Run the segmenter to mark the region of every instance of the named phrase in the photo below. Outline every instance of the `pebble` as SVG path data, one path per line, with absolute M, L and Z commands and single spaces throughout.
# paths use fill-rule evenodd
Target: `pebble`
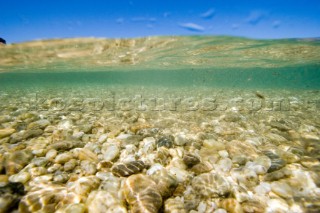
M 231 190 L 231 186 L 230 185 L 226 178 L 222 176 L 217 173 L 205 173 L 195 177 L 192 181 L 192 186 L 195 190 L 198 195 L 202 197 L 209 198 L 214 198 L 221 197 L 225 196 L 229 194 Z
M 24 140 L 32 138 L 37 137 L 43 134 L 43 130 L 39 129 L 30 129 L 28 130 L 23 130 L 17 133 L 13 133 L 10 137 L 10 143 L 14 144 L 15 143 L 20 142 Z
M 248 160 L 246 156 L 239 154 L 241 155 L 237 155 L 233 156 L 232 161 L 234 163 L 240 165 L 240 166 L 245 165 Z
M 62 166 L 61 164 L 53 164 L 52 166 L 48 167 L 47 171 L 49 172 L 47 173 L 53 173 L 60 169 Z
M 44 129 L 48 126 L 50 125 L 50 121 L 49 121 L 45 119 L 43 119 L 30 123 L 27 127 L 27 129 Z
M 15 129 L 9 128 L 7 129 L 0 129 L 0 139 L 7 137 L 11 135 L 15 132 Z
M 74 183 L 70 184 L 69 189 L 71 191 L 76 193 L 76 194 L 81 196 L 83 200 L 87 200 L 86 199 L 90 192 L 98 188 L 100 184 L 100 180 L 98 177 L 94 176 L 85 176 L 87 177 L 82 177 L 76 180 Z
M 221 158 L 223 159 L 219 160 L 216 167 L 219 171 L 226 172 L 230 171 L 230 170 L 232 167 L 232 160 L 228 158 Z
M 59 184 L 63 183 L 66 183 L 69 179 L 69 175 L 65 173 L 59 173 L 61 174 L 57 174 L 53 176 L 53 179 L 54 183 L 61 183 Z
M 225 146 L 224 143 L 216 141 L 216 140 L 211 139 L 209 140 L 204 140 L 203 144 L 204 148 L 208 148 L 218 151 L 225 150 Z
M 54 143 L 50 145 L 49 145 L 48 149 L 51 150 L 49 149 L 54 149 L 58 151 L 66 151 L 76 148 L 83 148 L 85 145 L 85 143 L 81 141 L 59 141 Z
M 276 194 L 284 198 L 292 198 L 293 194 L 293 192 L 291 188 L 286 182 L 282 181 L 275 181 L 271 183 L 271 190 Z
M 196 156 L 192 154 L 185 154 L 183 158 L 183 161 L 189 168 L 199 163 L 200 163 L 200 159 Z
M 94 175 L 97 171 L 96 164 L 93 163 L 93 162 L 86 160 L 82 160 L 80 166 L 81 164 L 81 169 L 85 175 Z
M 45 167 L 49 162 L 49 160 L 47 158 L 43 157 L 37 157 L 39 158 L 34 158 L 31 162 L 36 166 L 41 167 Z
M 151 137 L 148 137 L 143 139 L 143 144 L 141 152 L 145 154 L 148 154 L 152 152 L 156 147 L 156 142 L 155 138 Z
M 19 151 L 16 151 L 12 153 L 5 157 L 3 164 L 4 167 L 7 175 L 10 175 L 15 174 L 19 172 L 30 162 L 33 157 L 33 156 L 30 150 L 23 150 Z
M 104 143 L 102 147 L 101 151 L 103 155 L 104 160 L 107 161 L 112 161 L 118 157 L 120 153 L 120 150 L 117 144 L 115 143 Z
M 158 188 L 158 192 L 161 194 L 162 198 L 167 199 L 165 198 L 171 197 L 173 193 L 178 185 L 178 182 L 175 176 L 171 175 L 166 169 L 163 169 L 158 171 L 151 177 L 156 184 Z
M 287 213 L 289 209 L 289 207 L 287 203 L 283 200 L 277 199 L 271 199 L 267 201 L 267 207 L 266 212 L 269 213 L 277 212 L 282 213 Z
M 267 173 L 267 172 L 270 168 L 272 166 L 272 162 L 270 158 L 266 156 L 261 156 L 257 157 L 254 161 L 254 162 L 256 165 L 260 165 L 262 167 L 262 171 L 261 171 L 258 173 L 257 174 L 261 175 Z
M 186 144 L 188 141 L 186 135 L 183 133 L 178 133 L 174 138 L 174 144 L 178 146 L 182 146 Z
M 112 170 L 111 170 L 114 175 L 124 177 L 141 172 L 146 166 L 143 161 L 130 161 L 132 162 L 124 163 L 125 164 L 121 163 L 117 164 L 112 167 Z
M 219 156 L 223 158 L 228 158 L 229 157 L 229 153 L 225 150 L 222 150 L 218 152 Z
M 56 156 L 54 162 L 59 164 L 63 164 L 67 162 L 73 158 L 73 155 L 71 153 L 65 152 L 67 153 L 62 153 Z
M 162 170 L 164 168 L 161 164 L 157 163 L 153 164 L 147 171 L 146 174 L 149 175 L 149 176 L 154 174 L 158 171 Z
M 33 178 L 37 176 L 39 176 L 43 175 L 47 173 L 47 169 L 43 167 L 33 167 L 35 168 L 31 168 L 29 171 L 29 172 L 32 177 Z
M 60 208 L 55 212 L 57 213 L 86 213 L 87 211 L 87 209 L 85 205 L 81 203 L 73 203 L 75 204 L 70 204 L 64 207 Z
M 200 163 L 199 163 L 195 165 L 191 168 L 191 171 L 195 173 L 197 175 L 204 173 L 210 172 L 213 168 L 212 164 L 211 164 L 208 162 L 202 162 Z
M 271 182 L 272 181 L 276 181 L 281 179 L 290 177 L 292 174 L 291 170 L 290 170 L 285 167 L 281 169 L 267 174 L 264 176 L 264 180 L 267 181 Z
M 186 209 L 185 209 L 183 200 L 179 197 L 174 197 L 176 198 L 170 198 L 165 201 L 164 208 L 164 213 L 187 213 Z
M 8 183 L 9 177 L 6 175 L 1 175 L 0 173 L 0 186 L 2 186 Z
M 268 173 L 271 172 L 275 171 L 280 169 L 286 165 L 286 162 L 282 159 L 276 154 L 272 152 L 268 151 L 263 153 L 265 154 L 265 155 L 271 159 L 271 165 L 269 169 L 268 168 Z
M 168 169 L 170 174 L 176 177 L 177 181 L 180 183 L 181 183 L 187 180 L 190 175 L 189 174 L 186 170 L 175 167 L 169 167 Z
M 64 164 L 64 171 L 69 172 L 73 170 L 77 165 L 77 163 L 78 165 L 77 160 L 73 159 L 70 159 L 69 161 Z
M 226 213 L 228 212 L 224 209 L 221 208 L 217 209 L 212 213 Z
M 124 192 L 126 200 L 131 208 L 131 212 L 140 212 L 157 213 L 162 205 L 163 200 L 161 195 L 158 190 L 158 188 L 154 181 L 150 179 L 151 178 L 142 174 L 133 175 L 126 179 L 124 187 Z
M 53 149 L 50 149 L 46 154 L 46 156 L 45 157 L 49 160 L 51 161 L 54 160 L 58 153 L 57 150 Z
M 173 136 L 165 136 L 161 137 L 161 138 L 157 140 L 157 145 L 158 149 L 160 147 L 172 148 L 173 147 L 173 143 L 174 139 Z
M 86 204 L 88 211 L 88 212 L 101 213 L 127 213 L 127 211 L 125 207 L 125 203 L 123 199 L 119 198 L 118 196 L 107 191 L 92 191 L 89 195 Z
M 86 148 L 75 148 L 73 151 L 73 152 L 78 159 L 81 160 L 88 160 L 88 161 L 97 163 L 98 161 L 98 157 L 95 153 L 90 150 Z
M 32 154 L 38 157 L 42 157 L 46 155 L 47 151 L 46 149 L 39 149 L 35 150 L 32 150 Z

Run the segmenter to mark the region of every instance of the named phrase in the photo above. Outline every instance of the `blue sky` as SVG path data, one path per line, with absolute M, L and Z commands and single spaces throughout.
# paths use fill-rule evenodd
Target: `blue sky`
M 281 38 L 320 37 L 320 0 L 249 0 L 243 1 L 237 0 L 185 0 L 181 1 L 167 0 L 119 0 L 115 1 L 101 0 L 54 0 L 50 1 L 40 0 L 0 0 L 1 5 L 0 20 L 0 35 L 10 43 L 39 39 L 78 37 L 107 37 L 112 38 L 127 37 L 137 37 L 157 35 L 228 35 L 243 36 L 253 38 Z

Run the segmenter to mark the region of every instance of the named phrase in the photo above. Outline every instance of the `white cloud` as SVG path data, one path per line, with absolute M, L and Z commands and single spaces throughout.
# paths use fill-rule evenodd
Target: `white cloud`
M 183 24 L 179 24 L 179 26 L 190 31 L 198 32 L 202 32 L 206 29 L 202 26 L 194 23 L 181 23 Z
M 215 15 L 215 10 L 212 8 L 207 11 L 201 14 L 200 13 L 200 17 L 206 19 L 210 19 L 214 17 Z
M 249 15 L 246 19 L 245 21 L 250 24 L 252 25 L 256 25 L 260 22 L 267 17 L 267 13 L 262 11 L 254 10 L 255 11 L 251 11 Z
M 131 18 L 131 21 L 136 22 L 155 22 L 158 20 L 156 18 L 152 17 L 135 17 Z

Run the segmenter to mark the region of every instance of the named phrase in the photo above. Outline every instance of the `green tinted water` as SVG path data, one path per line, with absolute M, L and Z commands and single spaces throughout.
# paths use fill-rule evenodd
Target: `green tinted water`
M 312 39 L 252 40 L 244 38 L 220 36 L 216 37 L 204 36 L 192 36 L 190 37 L 158 37 L 131 39 L 74 39 L 39 41 L 4 46 L 0 46 L 0 72 L 0 85 L 2 89 L 10 87 L 29 86 L 55 87 L 60 85 L 67 86 L 80 86 L 93 84 L 102 85 L 146 85 L 172 87 L 186 86 L 199 87 L 203 86 L 210 87 L 249 88 L 257 89 L 268 88 L 305 89 L 318 89 L 320 80 L 320 39 Z
M 268 68 L 252 68 L 242 69 L 238 68 L 220 69 L 202 69 L 198 70 L 194 69 L 180 70 L 149 70 L 129 72 L 123 71 L 93 72 L 27 72 L 0 73 L 0 89 L 11 88 L 15 88 L 33 86 L 54 87 L 59 86 L 88 86 L 96 84 L 101 86 L 118 85 L 162 86 L 171 87 L 204 87 L 209 87 L 218 88 L 222 87 L 235 88 L 262 89 L 320 89 L 320 67 L 315 65 L 314 66 L 296 67 Z

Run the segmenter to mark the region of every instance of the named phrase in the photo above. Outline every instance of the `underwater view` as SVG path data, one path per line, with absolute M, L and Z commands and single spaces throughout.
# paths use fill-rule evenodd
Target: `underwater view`
M 249 38 L 251 34 L 226 36 L 196 33 L 203 30 L 196 24 L 187 24 L 184 28 L 192 28 L 192 34 L 184 34 L 157 36 L 153 35 L 113 38 L 97 36 L 69 36 L 58 38 L 33 39 L 18 37 L 11 43 L 0 39 L 0 213 L 11 212 L 108 213 L 264 213 L 320 213 L 320 37 Z M 199 17 L 211 20 L 215 13 L 209 10 Z

